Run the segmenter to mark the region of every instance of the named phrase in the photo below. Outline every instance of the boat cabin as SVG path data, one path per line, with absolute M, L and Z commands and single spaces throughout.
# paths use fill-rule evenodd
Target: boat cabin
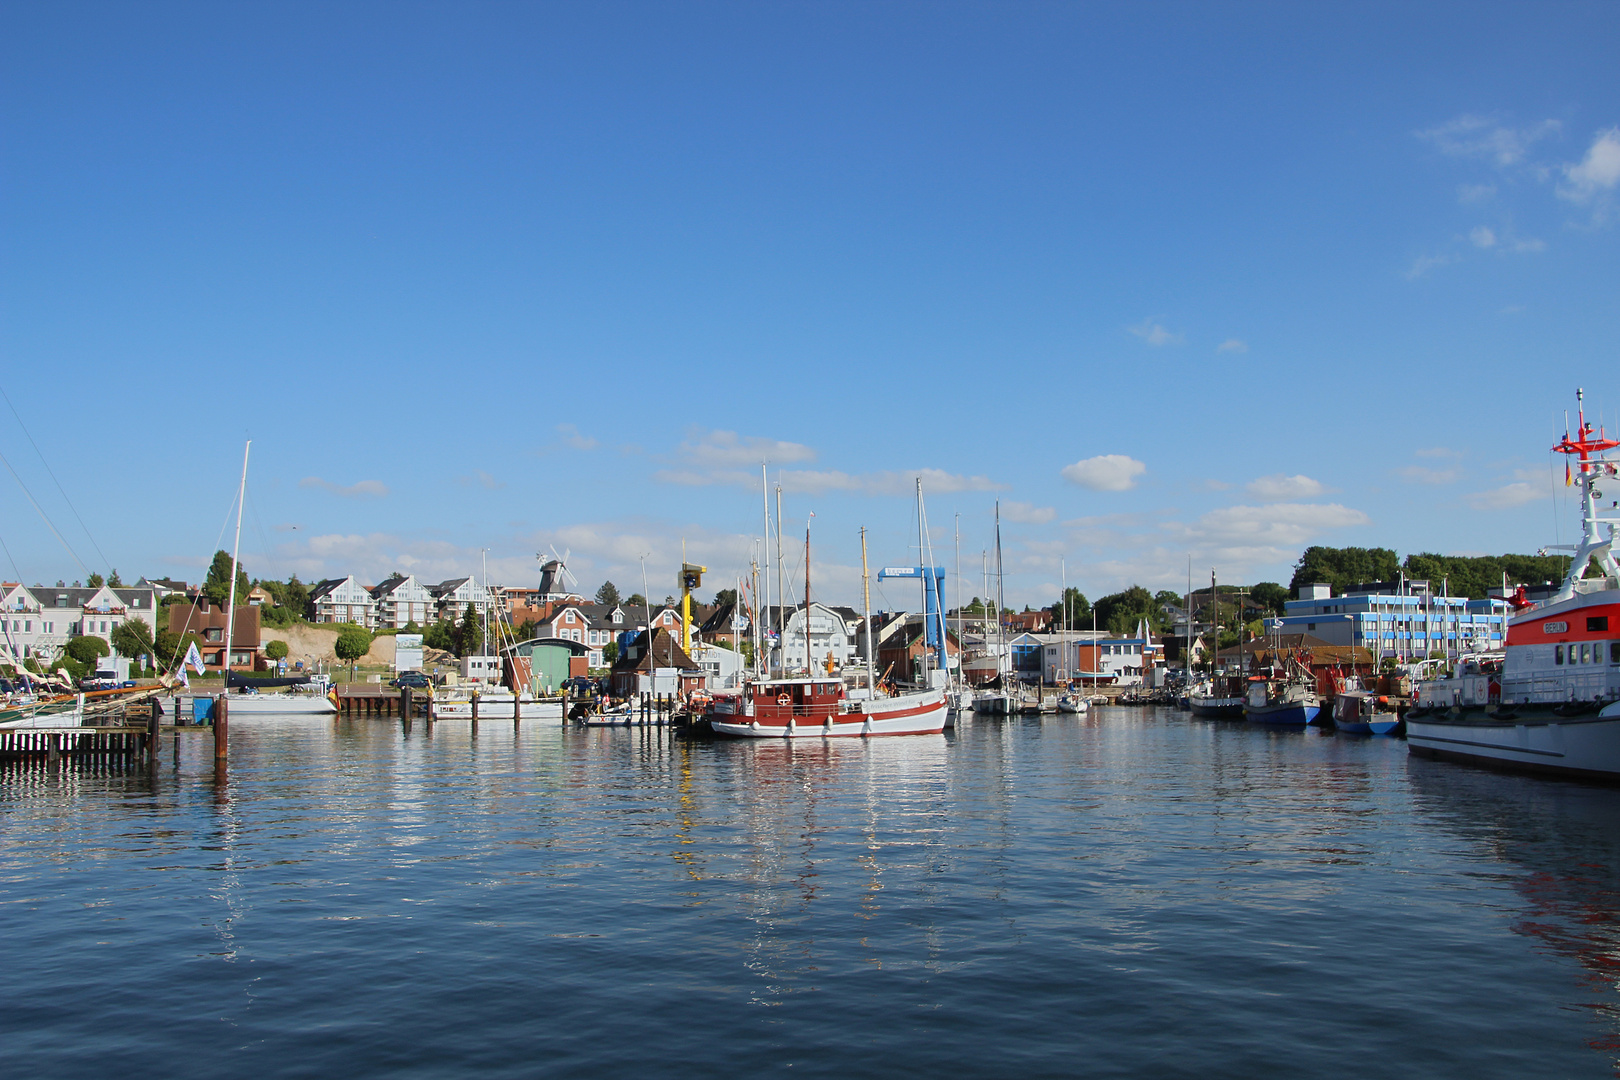
M 795 679 L 762 681 L 748 684 L 744 693 L 744 709 L 751 705 L 754 718 L 764 724 L 776 723 L 785 724 L 791 719 L 795 724 L 811 722 L 820 723 L 840 713 L 845 699 L 845 687 L 840 679 Z

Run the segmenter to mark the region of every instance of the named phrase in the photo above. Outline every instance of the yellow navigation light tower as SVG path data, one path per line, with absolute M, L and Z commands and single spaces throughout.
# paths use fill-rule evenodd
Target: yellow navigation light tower
M 691 627 L 690 623 L 691 609 L 690 599 L 692 591 L 700 587 L 702 575 L 708 569 L 704 566 L 688 563 L 683 561 L 680 576 L 680 583 L 682 594 L 683 648 L 690 656 L 691 646 Z

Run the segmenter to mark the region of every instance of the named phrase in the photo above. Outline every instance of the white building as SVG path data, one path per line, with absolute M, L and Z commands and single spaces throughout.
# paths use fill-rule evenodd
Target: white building
M 490 592 L 469 576 L 447 580 L 427 587 L 436 604 L 435 618 L 443 618 L 455 622 L 463 618 L 467 607 L 470 603 L 482 618 L 489 618 Z
M 414 622 L 420 627 L 436 619 L 437 607 L 435 599 L 428 587 L 418 582 L 413 575 L 394 575 L 370 589 L 375 606 L 373 627 L 399 629 Z
M 809 629 L 810 659 L 817 671 L 824 671 L 829 655 L 836 670 L 849 665 L 855 657 L 855 631 L 841 610 L 812 601 L 808 618 Z M 789 672 L 808 670 L 805 649 L 805 610 L 802 605 L 789 611 L 780 644 L 782 666 Z
M 110 643 L 113 630 L 133 617 L 146 623 L 149 637 L 157 632 L 157 596 L 151 588 L 126 588 L 65 586 L 47 587 L 6 583 L 0 587 L 0 662 L 18 665 L 31 658 L 46 664 L 58 657 L 72 636 L 97 636 Z
M 316 623 L 352 623 L 368 628 L 375 625 L 376 602 L 369 591 L 357 582 L 352 574 L 344 578 L 324 580 L 311 588 L 309 593 Z
M 708 676 L 706 685 L 710 689 L 732 689 L 740 687 L 744 661 L 742 653 L 731 649 L 711 644 L 694 644 L 691 655 L 693 660 Z

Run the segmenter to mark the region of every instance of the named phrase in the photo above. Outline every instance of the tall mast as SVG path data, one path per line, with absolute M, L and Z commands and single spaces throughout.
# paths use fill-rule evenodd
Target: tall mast
M 863 525 L 860 530 L 862 559 L 863 611 L 863 620 L 865 628 L 865 649 L 867 660 L 868 691 L 870 696 L 875 696 L 875 673 L 872 637 L 870 617 L 869 582 L 866 543 L 866 530 Z
M 810 624 L 810 526 L 807 518 L 804 556 L 805 562 L 804 603 L 804 635 L 806 666 L 806 676 L 810 677 L 812 673 L 811 637 Z
M 1064 650 L 1063 657 L 1066 669 L 1068 656 L 1066 636 L 1069 624 L 1069 608 L 1066 581 L 1066 559 L 1060 559 L 1060 572 L 1061 576 L 1063 625 L 1060 639 L 1063 643 Z
M 1186 627 L 1184 641 L 1184 667 L 1189 687 L 1191 682 L 1191 645 L 1193 636 L 1191 572 L 1192 558 L 1189 553 L 1186 601 Z
M 996 617 L 998 660 L 998 674 L 1002 669 L 1004 659 L 1005 645 L 1002 624 L 1002 612 L 1004 601 L 1004 580 L 999 519 L 999 499 L 995 505 L 995 529 L 997 576 Z
M 781 641 L 785 625 L 785 584 L 782 551 L 781 525 L 782 521 L 781 506 L 781 486 L 779 482 L 776 486 L 776 564 L 778 591 L 777 624 L 777 638 L 782 648 L 782 670 L 785 675 L 785 641 Z
M 229 674 L 231 669 L 234 625 L 234 606 L 238 568 L 238 562 L 243 504 L 245 497 L 245 485 L 251 441 L 248 440 L 245 445 L 237 508 L 237 516 L 233 546 L 230 584 L 229 588 L 226 625 L 224 667 L 224 683 L 227 694 L 230 686 Z
M 1212 632 L 1214 647 L 1211 669 L 1212 675 L 1217 671 L 1219 658 L 1219 619 L 1218 596 L 1215 570 L 1212 567 L 1211 574 L 1212 626 Z
M 961 581 L 960 516 L 959 512 L 955 514 L 954 535 L 955 543 L 956 583 L 955 596 L 957 612 L 958 646 L 958 683 L 964 682 L 962 665 L 964 656 L 962 623 L 963 615 L 960 594 L 962 590 Z
M 762 461 L 762 512 L 764 572 L 763 576 L 764 590 L 763 602 L 760 607 L 760 621 L 768 620 L 770 609 L 770 550 L 769 487 L 766 463 Z M 762 647 L 761 660 L 762 677 L 769 677 L 769 639 L 768 626 L 762 626 L 759 635 Z

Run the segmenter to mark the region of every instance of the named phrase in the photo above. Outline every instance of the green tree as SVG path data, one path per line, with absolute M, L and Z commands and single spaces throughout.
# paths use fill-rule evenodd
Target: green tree
M 132 617 L 113 629 L 110 636 L 112 645 L 121 656 L 132 658 L 143 655 L 154 656 L 154 641 L 151 629 L 145 621 L 138 617 Z
M 716 593 L 713 602 L 713 606 L 720 607 L 737 603 L 738 597 L 737 589 L 720 589 Z
M 619 652 L 619 647 L 617 642 L 610 641 L 604 645 L 602 651 L 605 664 L 610 667 L 616 662 Z
M 65 649 L 66 654 L 82 665 L 93 666 L 97 659 L 110 654 L 111 648 L 107 641 L 94 635 L 84 635 L 70 639 Z
M 351 625 L 344 628 L 339 634 L 334 646 L 334 653 L 341 660 L 349 662 L 351 666 L 351 680 L 354 676 L 358 659 L 366 654 L 372 642 L 372 635 L 363 628 Z
M 1091 603 L 1077 587 L 1068 587 L 1056 602 L 1048 607 L 1054 627 L 1070 630 L 1079 629 L 1089 629 L 1091 625 Z M 1067 601 L 1068 624 L 1064 625 L 1065 601 Z M 979 603 L 976 597 L 974 603 Z
M 1400 566 L 1398 557 L 1392 549 L 1352 547 L 1338 548 L 1312 546 L 1304 551 L 1294 570 L 1290 584 L 1290 594 L 1297 599 L 1300 586 L 1308 584 L 1325 583 L 1333 586 L 1335 594 L 1342 593 L 1344 589 L 1355 584 L 1394 580 L 1399 576 Z
M 289 648 L 286 642 L 278 639 L 267 642 L 264 648 L 264 654 L 269 660 L 278 661 L 286 658 L 289 653 Z
M 109 587 L 116 588 L 122 588 L 124 585 L 116 568 L 112 568 L 107 583 Z
M 446 652 L 452 652 L 456 650 L 455 628 L 453 623 L 446 619 L 441 618 L 437 620 L 424 631 L 423 640 L 424 647 Z
M 213 559 L 202 590 L 215 605 L 227 604 L 230 594 L 231 570 L 231 555 L 219 549 Z M 246 572 L 238 564 L 237 573 L 237 597 L 242 598 L 252 589 Z
M 483 627 L 473 604 L 468 602 L 463 618 L 456 629 L 455 638 L 456 651 L 459 656 L 475 655 L 482 645 Z
M 1276 582 L 1259 582 L 1248 592 L 1254 601 L 1264 606 L 1275 614 L 1280 616 L 1285 612 L 1284 604 L 1290 598 L 1288 590 Z
M 1105 628 L 1115 636 L 1123 636 L 1133 633 L 1139 621 L 1146 619 L 1151 629 L 1159 629 L 1165 620 L 1152 594 L 1139 585 L 1134 585 L 1124 591 L 1100 598 L 1096 605 L 1097 622 L 1100 628 Z
M 98 573 L 91 573 L 86 580 L 86 587 L 93 589 L 100 588 L 104 583 L 103 577 Z
M 596 603 L 607 605 L 619 604 L 620 598 L 619 589 L 608 579 L 598 589 L 595 594 Z
M 400 632 L 404 634 L 420 634 L 423 632 L 421 627 L 413 620 L 409 620 L 404 628 Z
M 646 604 L 646 599 L 641 593 L 633 593 L 628 599 L 624 601 L 625 605 L 632 608 L 639 607 L 644 607 Z

